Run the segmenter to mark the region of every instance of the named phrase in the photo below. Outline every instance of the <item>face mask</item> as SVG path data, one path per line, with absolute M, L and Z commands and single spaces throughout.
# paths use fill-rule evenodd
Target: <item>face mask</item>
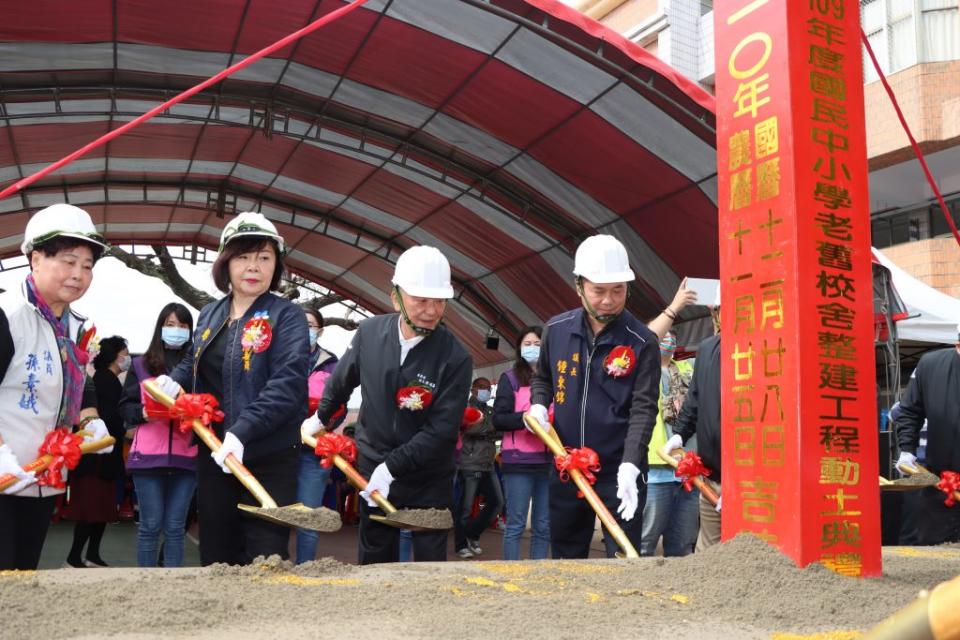
M 131 356 L 127 355 L 128 356 L 121 356 L 117 361 L 117 365 L 121 372 L 125 372 L 129 370 L 132 360 Z
M 172 348 L 178 348 L 184 345 L 189 340 L 189 331 L 187 328 L 175 327 L 162 327 L 161 332 L 161 339 L 164 344 Z
M 540 346 L 536 345 L 532 345 L 528 346 L 522 346 L 520 351 L 522 359 L 529 363 L 533 363 L 538 361 L 540 352 Z
M 489 401 L 491 396 L 491 389 L 479 389 L 477 393 L 477 398 L 481 403 L 485 403 Z
M 309 336 L 309 342 L 311 346 L 317 343 L 317 341 L 320 336 L 320 330 L 312 328 L 308 328 Z

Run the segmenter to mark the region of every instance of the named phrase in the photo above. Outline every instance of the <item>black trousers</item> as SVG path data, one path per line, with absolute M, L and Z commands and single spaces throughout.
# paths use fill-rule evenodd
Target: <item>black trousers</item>
M 478 539 L 482 533 L 502 510 L 504 503 L 503 492 L 496 471 L 462 471 L 458 471 L 461 496 L 459 508 L 456 512 L 455 547 L 459 551 L 467 546 L 466 539 Z M 481 494 L 484 498 L 484 504 L 475 518 L 470 518 L 474 499 Z
M 56 496 L 39 498 L 4 495 L 0 495 L 0 570 L 36 570 L 55 506 Z
M 238 502 L 254 506 L 259 504 L 254 498 L 232 474 L 225 474 L 210 456 L 209 451 L 202 451 L 198 457 L 198 501 L 200 536 L 200 557 L 202 566 L 218 563 L 241 565 L 249 564 L 256 557 L 276 554 L 287 560 L 289 555 L 288 548 L 290 528 L 242 513 L 237 507 Z M 296 502 L 299 447 L 290 447 L 244 464 L 281 507 Z
M 563 482 L 555 468 L 551 468 L 549 487 L 550 530 L 552 554 L 554 558 L 561 559 L 588 558 L 597 515 L 585 499 L 577 497 L 578 488 L 573 481 Z M 633 519 L 628 522 L 623 521 L 616 512 L 620 502 L 616 496 L 618 479 L 614 476 L 599 477 L 593 487 L 602 501 L 614 516 L 635 548 L 639 551 L 642 534 L 642 515 L 646 499 L 646 485 L 638 480 L 638 507 Z M 604 528 L 604 540 L 607 557 L 613 558 L 619 547 L 611 535 Z
M 358 557 L 360 565 L 395 562 L 399 562 L 399 547 L 400 529 L 371 520 L 370 514 L 384 515 L 380 509 L 369 507 L 364 499 L 360 497 L 360 512 Z M 413 559 L 418 562 L 437 561 L 447 561 L 448 530 L 434 531 L 412 532 Z
M 916 534 L 916 543 L 920 545 L 938 545 L 943 543 L 960 541 L 960 504 L 948 508 L 944 503 L 947 494 L 935 487 L 925 487 L 919 493 L 912 516 L 914 518 Z

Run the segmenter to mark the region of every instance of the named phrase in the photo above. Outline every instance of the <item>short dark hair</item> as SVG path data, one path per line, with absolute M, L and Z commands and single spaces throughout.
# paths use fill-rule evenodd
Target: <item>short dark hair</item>
M 94 357 L 93 364 L 94 368 L 98 371 L 106 369 L 116 360 L 120 352 L 128 348 L 126 340 L 119 336 L 111 336 L 100 341 L 98 354 Z
M 187 307 L 177 302 L 171 302 L 164 306 L 158 317 L 150 344 L 144 356 L 147 372 L 153 376 L 157 376 L 166 373 L 165 347 L 162 341 L 162 330 L 167 318 L 173 313 L 179 322 L 188 325 L 191 336 L 194 328 L 192 315 Z M 189 339 L 179 350 L 182 357 L 190 347 L 192 343 Z
M 270 238 L 259 236 L 239 237 L 229 242 L 218 256 L 212 267 L 213 280 L 217 288 L 224 293 L 230 293 L 229 261 L 233 258 L 246 253 L 259 252 L 269 245 L 273 249 L 276 259 L 276 267 L 268 289 L 275 292 L 278 288 L 285 269 L 282 256 L 276 241 Z
M 38 245 L 33 246 L 31 252 L 38 251 L 47 257 L 54 257 L 60 252 L 83 246 L 88 247 L 92 251 L 94 264 L 102 257 L 104 251 L 103 247 L 97 244 L 80 239 L 68 236 L 56 236 Z
M 309 307 L 305 307 L 304 310 L 306 314 L 312 315 L 317 322 L 320 328 L 324 328 L 325 324 L 324 318 L 321 312 L 314 308 Z
M 480 376 L 473 380 L 471 387 L 474 388 L 484 383 L 488 385 L 492 384 L 489 378 L 484 377 Z

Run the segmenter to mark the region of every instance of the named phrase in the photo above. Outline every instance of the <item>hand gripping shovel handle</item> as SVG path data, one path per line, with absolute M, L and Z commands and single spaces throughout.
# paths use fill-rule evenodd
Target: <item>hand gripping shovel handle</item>
M 715 492 L 703 479 L 699 474 L 693 479 L 693 483 L 701 493 L 714 507 L 719 503 L 719 497 Z M 667 450 L 666 445 L 657 451 L 660 458 L 675 470 L 677 469 L 679 464 L 677 460 L 672 454 L 673 452 Z M 673 451 L 684 451 L 681 449 L 676 449 Z
M 245 466 L 230 453 L 225 460 L 225 465 L 231 472 L 255 498 L 263 508 L 278 508 L 278 505 L 265 489 Z M 218 452 L 222 443 L 212 430 L 204 426 L 201 420 L 193 419 L 191 426 L 194 433 L 212 452 Z M 143 382 L 144 389 L 156 400 L 170 409 L 174 404 L 174 400 L 164 393 L 153 380 Z
M 570 469 L 569 474 L 587 501 L 593 509 L 607 530 L 615 540 L 628 558 L 636 558 L 640 557 L 636 550 L 614 517 L 599 497 L 593 487 L 578 469 Z M 525 414 L 523 418 L 527 427 L 540 438 L 555 456 L 565 456 L 566 452 L 556 431 L 546 432 L 535 418 Z
M 80 449 L 83 454 L 94 453 L 115 444 L 115 438 L 110 435 L 100 440 L 92 442 L 80 443 Z M 49 465 L 53 460 L 54 456 L 46 454 L 32 461 L 23 467 L 23 470 L 28 472 L 32 471 L 39 472 L 46 470 Z M 18 480 L 16 476 L 12 474 L 0 475 L 0 492 L 1 492 L 14 485 Z
M 348 461 L 338 454 L 331 455 L 331 457 L 334 463 L 340 471 L 344 473 L 350 483 L 360 491 L 366 490 L 368 482 Z M 397 512 L 396 507 L 385 498 L 377 491 L 374 491 L 370 496 L 374 501 L 388 516 Z M 316 437 L 306 434 L 301 427 L 301 439 L 304 444 L 314 449 L 316 448 L 318 440 Z

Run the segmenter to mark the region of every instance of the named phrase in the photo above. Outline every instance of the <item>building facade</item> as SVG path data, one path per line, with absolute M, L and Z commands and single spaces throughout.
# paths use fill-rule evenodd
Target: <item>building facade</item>
M 960 0 L 860 0 L 861 25 L 917 142 L 924 154 L 955 223 L 960 225 Z M 954 239 L 887 94 L 864 48 L 865 107 L 870 183 L 873 244 L 913 276 L 950 295 L 960 298 L 960 247 Z M 571 0 L 570 5 L 618 31 L 712 92 L 714 85 L 713 0 Z

